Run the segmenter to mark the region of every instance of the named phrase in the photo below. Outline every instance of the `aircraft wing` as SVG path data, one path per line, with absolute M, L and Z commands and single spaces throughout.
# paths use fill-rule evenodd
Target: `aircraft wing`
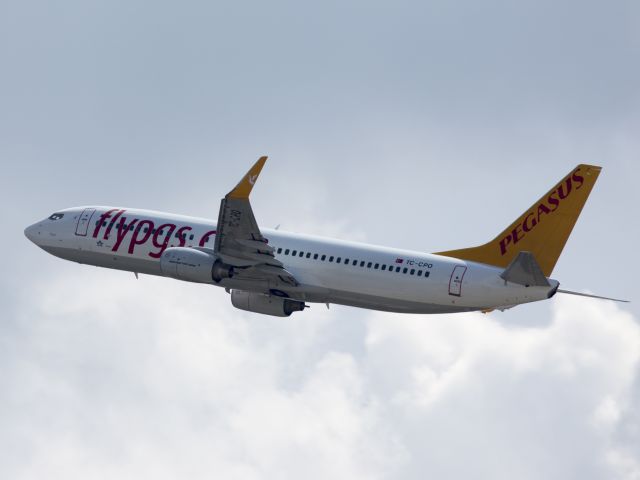
M 299 286 L 293 275 L 285 270 L 282 263 L 274 258 L 274 248 L 270 246 L 258 227 L 249 199 L 253 187 L 268 157 L 264 156 L 259 159 L 235 187 L 221 201 L 218 219 L 216 237 L 214 247 L 214 252 L 223 262 L 236 268 L 238 280 L 245 279 L 252 281 L 266 280 L 275 285 L 282 283 L 291 286 Z

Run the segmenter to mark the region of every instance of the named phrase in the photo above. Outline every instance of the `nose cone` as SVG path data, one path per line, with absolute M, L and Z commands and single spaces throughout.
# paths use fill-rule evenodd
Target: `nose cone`
M 24 233 L 27 238 L 34 243 L 37 243 L 37 238 L 39 235 L 38 229 L 39 225 L 38 224 L 34 224 L 25 228 Z

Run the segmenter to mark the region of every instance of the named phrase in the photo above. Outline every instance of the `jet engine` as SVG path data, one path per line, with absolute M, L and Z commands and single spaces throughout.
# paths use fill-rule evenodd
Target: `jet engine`
M 238 290 L 232 290 L 231 295 L 232 306 L 242 310 L 269 315 L 283 317 L 288 317 L 294 312 L 303 310 L 306 306 L 304 302 L 293 300 L 286 298 L 249 292 Z
M 160 259 L 160 267 L 163 274 L 169 277 L 187 281 L 202 283 L 220 282 L 224 278 L 231 278 L 234 273 L 233 267 L 222 262 L 213 255 L 193 248 L 179 247 L 172 247 L 165 250 Z

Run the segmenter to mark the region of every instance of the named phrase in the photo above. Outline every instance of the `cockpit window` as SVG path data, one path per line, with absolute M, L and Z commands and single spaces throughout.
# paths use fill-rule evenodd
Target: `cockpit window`
M 62 213 L 54 213 L 48 218 L 51 220 L 58 220 L 62 218 L 63 218 L 64 214 Z

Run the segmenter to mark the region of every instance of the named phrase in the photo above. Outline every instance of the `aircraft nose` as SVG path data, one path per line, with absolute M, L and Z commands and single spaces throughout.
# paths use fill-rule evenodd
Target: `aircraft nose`
M 27 238 L 34 243 L 35 243 L 39 233 L 38 230 L 39 225 L 37 224 L 33 224 L 24 229 L 24 233 Z

